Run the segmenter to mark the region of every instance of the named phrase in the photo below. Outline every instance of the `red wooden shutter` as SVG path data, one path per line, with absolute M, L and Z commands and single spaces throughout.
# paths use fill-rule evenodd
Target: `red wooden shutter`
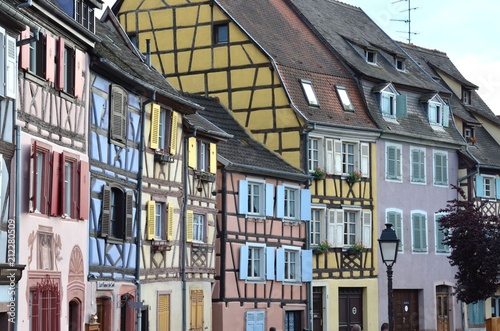
M 50 82 L 55 83 L 55 74 L 56 66 L 55 68 L 56 54 L 56 41 L 54 37 L 51 33 L 47 33 L 45 40 L 46 57 L 45 60 L 45 78 Z
M 29 69 L 30 59 L 30 46 L 29 44 L 25 44 L 20 47 L 19 62 L 20 67 L 23 69 L 27 70 Z M 30 36 L 30 27 L 25 27 L 27 28 L 23 31 L 21 33 L 20 39 L 23 40 L 28 39 Z
M 64 165 L 65 161 L 65 156 L 63 152 L 62 156 L 60 153 L 54 152 L 52 159 L 52 192 L 50 206 L 50 216 L 59 216 L 65 209 L 65 203 L 64 199 L 65 189 L 64 185 L 60 184 L 64 182 L 65 174 L 65 169 Z M 60 197 L 64 197 L 61 200 Z
M 80 185 L 79 204 L 78 206 L 79 210 L 79 220 L 85 220 L 89 218 L 89 163 L 85 161 L 80 161 L 79 181 Z
M 65 68 L 64 57 L 65 47 L 64 38 L 60 37 L 59 38 L 57 44 L 57 59 L 56 71 L 57 83 L 56 87 L 60 90 L 64 89 L 64 72 Z

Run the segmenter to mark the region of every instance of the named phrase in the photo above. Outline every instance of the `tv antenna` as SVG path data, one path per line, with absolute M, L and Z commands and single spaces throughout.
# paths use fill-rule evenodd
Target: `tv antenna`
M 408 36 L 407 41 L 408 39 L 408 44 L 411 44 L 411 37 L 412 35 L 416 35 L 417 33 L 411 31 L 411 12 L 414 10 L 418 9 L 418 7 L 411 7 L 411 0 L 398 0 L 391 3 L 393 4 L 405 1 L 408 3 L 408 9 L 403 10 L 400 12 L 407 12 L 408 14 L 408 18 L 404 20 L 402 19 L 391 19 L 391 21 L 396 21 L 403 22 L 408 24 Z M 406 33 L 406 31 L 398 31 L 396 32 Z

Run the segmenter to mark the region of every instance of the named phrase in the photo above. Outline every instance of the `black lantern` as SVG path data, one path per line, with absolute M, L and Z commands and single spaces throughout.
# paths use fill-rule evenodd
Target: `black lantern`
M 382 261 L 386 265 L 387 269 L 388 287 L 388 311 L 389 331 L 394 331 L 394 322 L 393 299 L 392 276 L 393 276 L 392 265 L 396 262 L 397 256 L 398 251 L 399 241 L 395 232 L 392 228 L 392 224 L 388 223 L 387 222 L 386 227 L 378 240 L 381 253 Z

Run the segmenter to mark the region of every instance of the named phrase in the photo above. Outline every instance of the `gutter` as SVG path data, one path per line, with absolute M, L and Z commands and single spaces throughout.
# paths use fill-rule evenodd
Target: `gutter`
M 31 20 L 26 17 L 19 11 L 8 5 L 2 1 L 0 4 L 0 10 L 4 12 L 13 19 L 18 21 L 28 26 L 34 30 L 34 36 L 30 38 L 18 41 L 16 45 L 21 46 L 30 43 L 34 41 L 38 41 L 41 28 L 40 26 L 36 24 Z M 21 3 L 16 7 L 21 8 L 27 7 L 32 5 L 31 0 L 27 1 L 29 2 Z

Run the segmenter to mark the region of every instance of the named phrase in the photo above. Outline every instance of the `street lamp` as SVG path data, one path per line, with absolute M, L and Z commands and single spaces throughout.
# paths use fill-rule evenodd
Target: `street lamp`
M 392 224 L 387 223 L 385 228 L 382 232 L 380 238 L 378 239 L 383 263 L 387 266 L 388 290 L 388 313 L 389 331 L 394 331 L 394 322 L 393 299 L 392 278 L 393 274 L 392 267 L 396 261 L 398 252 L 399 240 L 395 232 L 392 228 Z

